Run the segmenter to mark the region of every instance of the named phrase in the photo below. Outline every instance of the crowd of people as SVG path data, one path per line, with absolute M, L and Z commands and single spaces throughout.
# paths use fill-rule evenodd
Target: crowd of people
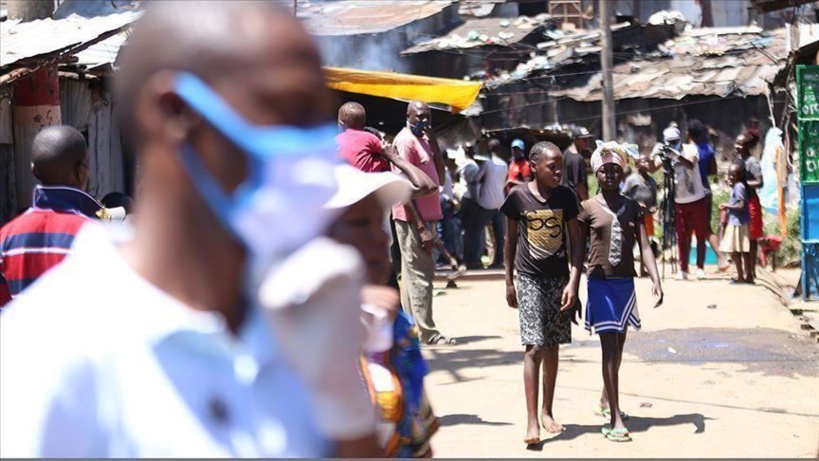
M 737 268 L 736 283 L 754 282 L 754 238 L 759 235 L 759 165 L 749 153 L 760 137 L 751 130 L 737 140 L 738 161 L 730 168 L 731 201 L 719 206 L 725 213 L 722 241 L 709 227 L 710 200 L 708 177 L 716 173 L 713 150 L 704 139 L 702 124 L 688 123 L 689 144 L 682 144 L 677 127 L 665 129 L 662 154 L 638 156 L 628 145 L 598 142 L 594 151 L 588 131 L 577 129 L 566 152 L 549 142 L 511 141 L 509 163 L 505 159 L 506 146 L 497 139 L 478 140 L 443 150 L 436 137 L 430 107 L 422 101 L 408 102 L 405 127 L 389 142 L 367 124 L 365 107 L 351 101 L 336 111 L 323 79 L 319 52 L 299 22 L 273 5 L 255 2 L 213 2 L 191 9 L 172 1 L 149 5 L 122 53 L 116 91 L 123 106 L 121 128 L 138 155 L 140 174 L 136 199 L 115 192 L 98 201 L 85 192 L 89 180 L 88 147 L 81 133 L 67 125 L 42 129 L 31 146 L 32 171 L 38 180 L 32 207 L 0 229 L 0 436 L 2 457 L 320 457 L 431 457 L 430 440 L 440 425 L 425 391 L 422 346 L 457 346 L 459 341 L 439 329 L 433 314 L 433 283 L 437 267 L 450 267 L 453 279 L 467 270 L 504 267 L 507 305 L 518 310 L 522 343 L 528 444 L 540 441 L 540 426 L 553 433 L 563 430 L 552 411 L 561 345 L 571 341 L 571 324 L 582 309 L 577 295 L 582 273 L 587 275 L 586 329 L 600 335 L 604 384 L 598 412 L 610 420 L 602 433 L 613 442 L 631 440 L 619 401 L 619 369 L 628 328 L 641 328 L 633 278 L 645 273 L 651 279 L 656 308 L 664 299 L 651 239 L 658 202 L 653 172 L 670 162 L 677 185 L 675 197 L 681 276 L 687 279 L 691 232 L 698 236 L 697 278 L 703 278 L 705 240 L 730 256 Z M 487 226 L 494 237 L 492 259 L 484 261 Z M 634 245 L 640 249 L 641 274 L 635 272 Z M 588 174 L 597 182 L 597 194 L 590 194 Z M 634 157 L 636 171 L 626 177 L 629 159 Z M 729 264 L 718 250 L 720 269 Z M 543 404 L 538 407 L 543 368 Z

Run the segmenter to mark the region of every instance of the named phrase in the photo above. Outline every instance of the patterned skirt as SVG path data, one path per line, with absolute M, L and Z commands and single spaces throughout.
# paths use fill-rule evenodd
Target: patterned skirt
M 596 333 L 613 332 L 624 333 L 629 325 L 637 329 L 641 329 L 641 323 L 636 301 L 636 297 L 633 278 L 623 278 L 621 279 L 588 279 L 588 297 L 585 324 L 585 329 Z
M 517 274 L 517 288 L 516 286 L 520 325 L 521 341 L 523 345 L 535 345 L 549 348 L 556 345 L 571 343 L 571 317 L 569 312 L 560 312 L 562 293 L 569 281 L 569 277 L 543 278 L 536 278 L 523 274 Z

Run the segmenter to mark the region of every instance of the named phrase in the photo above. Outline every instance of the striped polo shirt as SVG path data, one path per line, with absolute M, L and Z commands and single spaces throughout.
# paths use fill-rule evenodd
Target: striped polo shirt
M 46 271 L 60 262 L 67 254 L 79 229 L 102 208 L 101 204 L 85 192 L 67 186 L 37 186 L 34 191 L 33 206 L 21 215 L 0 228 L 0 308 L 25 289 Z

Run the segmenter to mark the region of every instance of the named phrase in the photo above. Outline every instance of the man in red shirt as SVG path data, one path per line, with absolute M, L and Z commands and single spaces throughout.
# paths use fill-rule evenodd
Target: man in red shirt
M 515 185 L 524 184 L 532 179 L 528 158 L 525 151 L 525 143 L 520 139 L 516 139 L 511 143 L 512 159 L 509 168 L 509 172 L 507 180 L 506 189 L 507 194 Z
M 80 132 L 70 126 L 51 126 L 40 131 L 34 139 L 32 146 L 32 172 L 42 184 L 35 187 L 32 207 L 0 229 L 0 308 L 18 295 L 46 271 L 63 260 L 67 254 L 79 229 L 102 208 L 101 204 L 83 191 L 87 185 L 89 174 L 86 140 Z

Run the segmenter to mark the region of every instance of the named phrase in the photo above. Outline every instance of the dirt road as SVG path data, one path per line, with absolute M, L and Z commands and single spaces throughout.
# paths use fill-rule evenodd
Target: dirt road
M 632 416 L 627 423 L 634 441 L 620 445 L 606 440 L 599 431 L 605 420 L 593 413 L 602 387 L 599 342 L 580 328 L 574 326 L 573 343 L 562 348 L 555 405 L 556 417 L 568 430 L 529 450 L 523 443 L 525 414 L 522 379 L 522 348 L 519 343 L 517 312 L 505 306 L 502 280 L 462 281 L 459 288 L 435 297 L 435 319 L 442 331 L 466 343 L 456 347 L 443 346 L 424 349 L 431 368 L 427 388 L 442 425 L 432 444 L 439 457 L 816 457 L 819 444 L 819 346 L 802 332 L 793 316 L 766 289 L 749 286 L 729 286 L 725 280 L 694 282 L 666 281 L 666 305 L 652 310 L 648 279 L 637 280 L 638 303 L 644 328 L 629 335 L 620 378 L 622 408 Z

